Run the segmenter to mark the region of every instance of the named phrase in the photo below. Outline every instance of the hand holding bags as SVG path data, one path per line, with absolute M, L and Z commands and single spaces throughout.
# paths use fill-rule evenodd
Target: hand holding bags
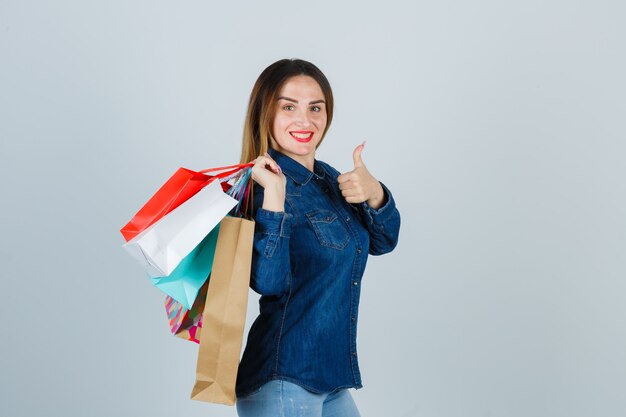
M 221 222 L 212 272 L 209 282 L 207 297 L 202 317 L 202 324 L 196 374 L 196 381 L 192 391 L 191 399 L 233 405 L 235 401 L 235 385 L 242 344 L 248 297 L 254 230 L 254 222 L 243 218 L 225 217 Z

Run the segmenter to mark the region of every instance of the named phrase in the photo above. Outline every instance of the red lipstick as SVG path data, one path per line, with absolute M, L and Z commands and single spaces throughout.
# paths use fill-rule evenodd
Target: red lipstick
M 308 142 L 312 139 L 314 132 L 309 130 L 304 130 L 300 131 L 291 131 L 289 132 L 292 138 L 299 142 L 304 143 Z

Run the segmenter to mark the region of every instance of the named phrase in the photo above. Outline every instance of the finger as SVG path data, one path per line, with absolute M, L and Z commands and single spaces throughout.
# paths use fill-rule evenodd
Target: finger
M 266 164 L 266 169 L 268 169 L 277 174 L 280 174 L 282 171 L 280 167 L 277 163 L 273 162 L 268 162 L 267 166 Z
M 266 167 L 268 167 L 272 170 L 278 172 L 282 171 L 281 170 L 278 164 L 274 161 L 270 159 L 267 162 Z
M 357 191 L 359 190 L 352 189 L 348 189 L 350 190 L 341 190 L 341 193 L 344 198 L 353 197 L 357 197 L 361 194 Z
M 346 182 L 338 184 L 340 190 L 346 190 L 354 187 L 351 181 L 346 181 Z
M 262 167 L 271 171 L 277 174 L 281 173 L 282 171 L 280 167 L 271 157 L 267 156 L 259 156 L 255 161 L 255 165 L 257 164 Z
M 348 177 L 348 179 L 341 183 L 339 183 L 339 188 L 342 189 L 346 189 L 350 188 L 359 187 L 361 186 L 361 182 L 358 177 L 354 174 L 350 173 L 352 174 Z
M 352 197 L 347 197 L 345 198 L 346 202 L 351 203 L 361 203 L 365 201 L 366 200 L 361 197 L 354 196 Z
M 339 184 L 344 183 L 351 181 L 355 181 L 358 180 L 358 175 L 353 171 L 351 171 L 340 175 L 337 179 Z
M 266 152 L 267 157 L 271 162 L 272 160 L 272 168 L 273 166 L 274 170 L 278 170 L 278 173 L 284 172 L 283 171 L 276 161 L 271 157 L 269 153 Z
M 365 140 L 361 145 L 357 146 L 353 152 L 353 156 L 354 166 L 356 168 L 360 167 L 364 165 L 362 159 L 361 154 L 363 150 L 365 145 Z
M 281 168 L 280 167 L 267 152 L 264 155 L 264 159 L 266 163 L 265 167 L 276 173 L 280 173 L 281 172 Z
M 359 193 L 364 194 L 363 191 L 363 187 L 353 182 L 349 182 L 344 184 L 340 185 L 340 191 L 345 191 L 353 194 L 355 193 Z
M 363 191 L 362 187 L 353 185 L 350 186 L 341 188 L 340 189 L 340 190 L 343 196 L 349 196 L 362 195 L 366 194 Z
M 350 175 L 348 175 L 352 172 L 350 172 L 339 175 L 337 178 L 337 180 L 339 184 L 344 183 L 350 180 Z

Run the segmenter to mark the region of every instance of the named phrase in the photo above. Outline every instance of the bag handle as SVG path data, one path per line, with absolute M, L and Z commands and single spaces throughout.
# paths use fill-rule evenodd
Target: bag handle
M 253 163 L 248 163 L 244 164 L 238 164 L 227 166 L 222 167 L 210 168 L 199 171 L 199 173 L 205 173 L 217 171 L 230 170 L 216 175 L 215 177 L 219 178 L 223 178 L 243 169 L 251 167 L 255 164 Z
M 220 182 L 226 182 L 235 177 L 243 170 L 248 169 L 254 165 L 253 163 L 249 163 L 245 164 L 240 164 L 222 167 L 212 168 L 206 169 L 197 172 L 204 174 L 208 172 L 218 171 L 231 168 L 235 168 L 227 171 L 222 172 L 216 175 L 210 177 L 204 184 L 205 185 L 216 180 Z

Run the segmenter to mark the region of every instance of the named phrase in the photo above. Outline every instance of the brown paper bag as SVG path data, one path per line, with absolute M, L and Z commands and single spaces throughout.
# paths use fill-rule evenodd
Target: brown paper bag
M 231 405 L 235 404 L 235 386 L 242 345 L 248 298 L 254 228 L 254 222 L 242 218 L 226 217 L 221 221 L 212 271 L 210 278 L 204 311 L 202 317 L 202 329 L 197 363 L 196 380 L 190 397 L 195 400 Z

